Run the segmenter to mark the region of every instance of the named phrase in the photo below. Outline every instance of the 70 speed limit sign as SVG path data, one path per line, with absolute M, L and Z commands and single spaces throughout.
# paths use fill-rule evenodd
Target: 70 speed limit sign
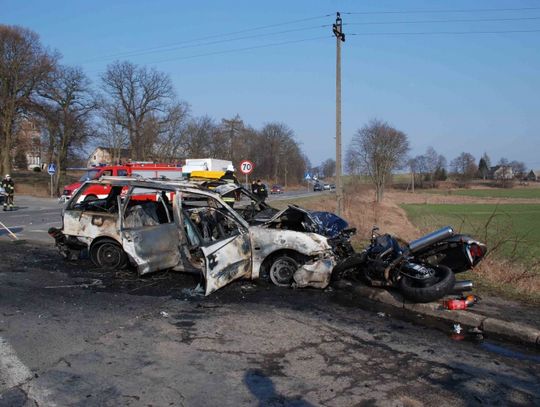
M 250 174 L 253 170 L 254 169 L 254 165 L 251 161 L 247 160 L 243 160 L 240 164 L 240 172 L 246 175 Z

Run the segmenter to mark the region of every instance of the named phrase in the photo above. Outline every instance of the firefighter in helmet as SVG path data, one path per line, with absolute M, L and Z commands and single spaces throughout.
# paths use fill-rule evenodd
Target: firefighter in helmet
M 234 170 L 233 168 L 229 167 L 225 173 L 219 180 L 224 181 L 229 184 L 234 184 L 239 185 L 239 183 L 233 172 Z M 223 195 L 222 198 L 230 207 L 233 207 L 236 199 L 236 191 L 232 191 L 228 193 Z
M 5 191 L 6 196 L 3 205 L 3 210 L 5 211 L 9 209 L 10 211 L 13 210 L 13 204 L 15 188 L 14 187 L 14 182 L 11 178 L 9 174 L 8 175 L 7 173 L 2 181 L 1 186 Z

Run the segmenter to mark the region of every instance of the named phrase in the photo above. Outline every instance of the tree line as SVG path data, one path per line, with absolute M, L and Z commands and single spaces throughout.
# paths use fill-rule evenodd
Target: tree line
M 456 157 L 448 164 L 446 158 L 432 147 L 428 147 L 425 154 L 409 157 L 410 146 L 408 136 L 403 132 L 391 126 L 387 122 L 375 119 L 356 131 L 345 153 L 345 170 L 352 175 L 362 175 L 367 176 L 375 187 L 375 196 L 377 203 L 382 201 L 385 188 L 395 171 L 410 172 L 412 187 L 435 187 L 437 181 L 444 181 L 449 177 L 462 182 L 467 182 L 475 178 L 481 178 L 485 179 L 489 176 L 492 166 L 488 154 L 484 153 L 477 163 L 475 157 L 470 153 L 464 152 Z M 503 172 L 500 176 L 500 180 L 503 187 L 507 179 L 504 172 L 511 169 L 514 177 L 521 179 L 527 175 L 525 163 L 515 160 L 511 161 L 502 157 L 497 164 Z
M 258 129 L 244 123 L 239 116 L 218 121 L 207 115 L 193 116 L 188 103 L 178 98 L 169 75 L 163 72 L 126 61 L 117 61 L 109 65 L 95 87 L 81 68 L 61 64 L 61 55 L 44 47 L 36 33 L 23 27 L 0 25 L 0 169 L 4 174 L 11 172 L 14 156 L 20 157 L 17 138 L 25 121 L 31 120 L 39 124 L 42 131 L 42 143 L 47 163 L 56 163 L 59 170 L 53 179 L 56 190 L 61 186 L 67 167 L 84 156 L 85 148 L 99 145 L 109 148 L 115 162 L 120 159 L 122 151 L 129 150 L 129 158 L 137 161 L 180 162 L 187 158 L 213 157 L 232 160 L 236 166 L 242 159 L 249 159 L 256 164 L 253 176 L 277 183 L 299 182 L 309 165 L 293 130 L 284 123 L 270 122 Z

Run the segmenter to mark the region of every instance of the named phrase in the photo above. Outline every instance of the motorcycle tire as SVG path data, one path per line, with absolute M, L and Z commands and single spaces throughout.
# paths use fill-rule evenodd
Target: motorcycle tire
M 404 297 L 413 302 L 424 303 L 435 301 L 450 293 L 455 283 L 455 275 L 449 267 L 441 265 L 436 266 L 424 266 L 434 269 L 436 272 L 437 282 L 429 286 L 423 287 L 418 284 L 417 281 L 404 275 L 401 278 L 398 283 L 398 287 Z
M 362 281 L 362 279 L 360 267 L 364 264 L 366 255 L 364 251 L 353 255 L 349 257 L 335 266 L 332 272 L 331 277 L 331 282 L 335 282 L 339 280 Z

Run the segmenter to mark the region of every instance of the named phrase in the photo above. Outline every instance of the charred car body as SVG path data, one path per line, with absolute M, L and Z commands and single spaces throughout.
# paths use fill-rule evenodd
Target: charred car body
M 292 205 L 280 212 L 251 199 L 248 194 L 233 207 L 222 199 L 219 192 L 214 192 L 190 183 L 151 181 L 122 177 L 106 177 L 98 181 L 89 181 L 80 188 L 63 208 L 63 229 L 51 229 L 49 233 L 53 236 L 61 253 L 68 258 L 75 259 L 86 249 L 93 263 L 106 269 L 120 269 L 131 263 L 141 275 L 166 269 L 202 274 L 207 295 L 238 278 L 268 278 L 277 285 L 305 287 L 309 286 L 323 288 L 328 285 L 334 265 L 344 256 L 352 253 L 348 239 L 355 230 L 347 229 L 347 223 L 335 215 L 322 212 L 309 212 Z M 104 199 L 84 200 L 86 189 L 100 187 L 109 192 Z

